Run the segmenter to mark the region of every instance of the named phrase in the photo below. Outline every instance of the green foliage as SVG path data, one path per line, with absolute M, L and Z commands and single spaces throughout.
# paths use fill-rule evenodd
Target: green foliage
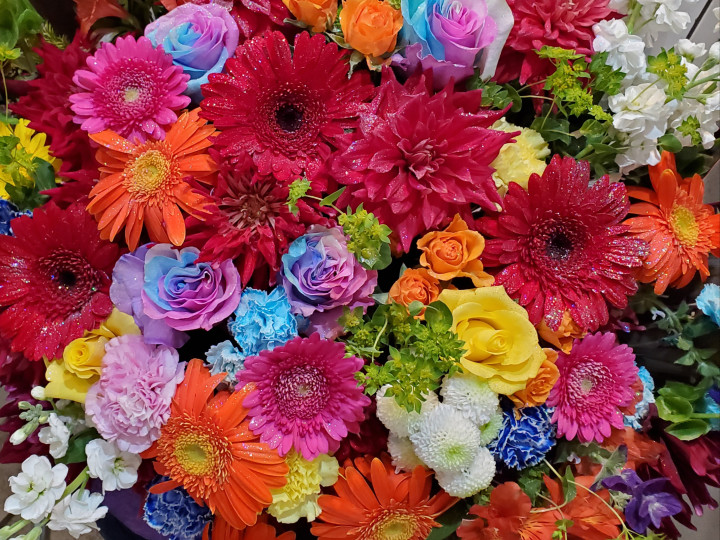
M 462 519 L 466 517 L 469 507 L 465 500 L 460 500 L 460 501 L 436 519 L 436 521 L 442 526 L 438 528 L 433 528 L 426 540 L 443 540 L 453 535 L 462 521 Z
M 358 381 L 363 384 L 368 395 L 373 395 L 384 385 L 391 385 L 386 396 L 394 396 L 398 404 L 409 410 L 419 410 L 424 400 L 423 395 L 437 389 L 444 375 L 454 373 L 459 370 L 459 362 L 464 353 L 464 345 L 451 330 L 452 316 L 448 308 L 440 302 L 434 302 L 425 308 L 425 319 L 418 317 L 424 306 L 419 303 L 408 308 L 396 303 L 380 305 L 371 316 L 363 316 L 360 308 L 353 311 L 346 309 L 340 321 L 347 333 L 345 340 L 347 353 L 367 359 L 363 372 L 358 374 Z
M 12 135 L 0 137 L 0 167 L 10 176 L 11 180 L 5 187 L 11 201 L 22 210 L 35 208 L 41 205 L 48 199 L 46 197 L 39 192 L 55 187 L 55 174 L 51 165 L 46 161 L 31 155 L 19 144 L 19 138 Z
M 343 228 L 344 233 L 349 237 L 348 246 L 349 251 L 353 253 L 363 267 L 374 270 L 384 269 L 392 262 L 389 235 L 393 232 L 387 225 L 381 224 L 374 214 L 367 212 L 361 203 L 354 212 L 349 208 L 338 216 L 338 222 Z
M 531 500 L 533 506 L 536 506 L 540 495 L 542 494 L 545 489 L 545 485 L 543 481 L 543 477 L 550 474 L 549 466 L 545 463 L 540 463 L 538 465 L 524 469 L 520 473 L 517 480 L 518 484 Z
M 64 457 L 55 460 L 56 462 L 66 464 L 81 463 L 86 461 L 85 446 L 91 441 L 100 437 L 96 429 L 90 428 L 70 437 L 68 445 L 68 450 Z
M 467 81 L 466 86 L 467 90 L 482 90 L 482 99 L 481 106 L 498 109 L 503 109 L 512 103 L 511 112 L 518 112 L 522 107 L 522 98 L 515 87 L 509 84 L 505 84 L 501 85 L 491 81 L 483 81 L 480 77 L 477 73 Z
M 28 0 L 3 0 L 0 4 L 0 45 L 12 49 L 20 42 L 29 38 L 33 37 L 41 31 L 43 20 L 31 5 Z
M 672 423 L 666 428 L 667 432 L 682 440 L 692 440 L 708 432 L 712 428 L 708 420 L 720 418 L 720 414 L 705 412 L 705 394 L 712 384 L 712 379 L 706 378 L 697 385 L 690 385 L 675 381 L 670 381 L 658 391 L 656 402 L 659 417 Z
M 654 74 L 667 83 L 665 91 L 670 99 L 682 99 L 688 85 L 688 79 L 686 75 L 687 70 L 686 66 L 682 64 L 682 57 L 671 48 L 670 50 L 661 49 L 661 53 L 656 56 L 652 56 L 648 57 L 648 64 L 647 71 Z
M 698 145 L 702 144 L 702 138 L 699 133 L 700 123 L 696 116 L 690 116 L 685 118 L 678 127 L 677 131 L 683 135 L 691 137 L 691 143 L 694 145 Z
M 297 215 L 299 210 L 297 204 L 300 199 L 306 195 L 311 186 L 310 182 L 307 178 L 299 178 L 292 182 L 289 188 L 288 200 L 287 204 L 292 214 Z
M 611 453 L 606 458 L 602 457 L 599 460 L 602 466 L 595 479 L 594 486 L 599 486 L 603 479 L 619 474 L 623 468 L 627 461 L 628 452 L 626 445 L 621 445 Z
M 596 53 L 593 54 L 592 59 L 589 65 L 589 70 L 593 77 L 593 89 L 597 92 L 601 92 L 610 95 L 615 95 L 620 91 L 622 81 L 626 76 L 621 70 L 615 70 L 607 64 L 608 52 Z
M 556 530 L 553 532 L 552 537 L 553 540 L 558 539 L 566 539 L 568 534 L 568 530 L 574 525 L 574 521 L 570 519 L 562 519 L 555 522 Z

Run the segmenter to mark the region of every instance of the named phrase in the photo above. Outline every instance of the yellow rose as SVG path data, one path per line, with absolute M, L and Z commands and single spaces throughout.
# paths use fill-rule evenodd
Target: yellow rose
M 491 165 L 496 170 L 492 176 L 499 193 L 503 196 L 507 191 L 510 182 L 515 182 L 526 190 L 529 178 L 533 172 L 541 176 L 546 167 L 545 158 L 551 153 L 547 144 L 539 133 L 529 128 L 524 128 L 508 123 L 503 117 L 490 127 L 494 129 L 507 132 L 515 132 L 520 131 L 520 135 L 515 137 L 515 142 L 505 144 L 501 149 L 498 155 Z
M 62 358 L 49 363 L 46 370 L 46 378 L 49 382 L 45 388 L 45 395 L 50 398 L 63 399 L 84 403 L 86 393 L 93 384 L 99 380 L 106 342 L 115 337 L 128 334 L 140 334 L 140 330 L 135 324 L 131 316 L 114 309 L 106 321 L 96 330 L 86 331 L 84 337 L 73 340 L 65 347 Z
M 467 290 L 443 290 L 438 299 L 448 306 L 453 316 L 453 329 L 461 340 L 465 342 L 466 353 L 461 361 L 463 369 L 487 381 L 491 389 L 498 394 L 510 395 L 525 388 L 527 381 L 536 376 L 545 356 L 539 344 L 536 330 L 528 318 L 527 312 L 510 298 L 502 286 L 493 286 Z

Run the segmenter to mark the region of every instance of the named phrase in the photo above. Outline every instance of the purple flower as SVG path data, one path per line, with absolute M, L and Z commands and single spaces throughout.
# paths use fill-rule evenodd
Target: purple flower
M 202 100 L 201 85 L 207 83 L 209 73 L 221 73 L 227 59 L 233 55 L 238 44 L 239 32 L 237 24 L 226 7 L 216 4 L 197 5 L 192 2 L 177 7 L 150 24 L 145 29 L 145 35 L 155 46 L 162 45 L 164 51 L 172 56 L 174 64 L 182 67 L 184 72 L 190 76 L 186 93 L 196 101 Z
M 681 502 L 673 495 L 664 490 L 670 481 L 665 477 L 642 481 L 633 469 L 624 469 L 620 475 L 610 477 L 603 480 L 602 484 L 608 489 L 632 496 L 624 510 L 627 523 L 634 531 L 643 534 L 651 523 L 657 528 L 661 526 L 661 522 L 664 517 L 672 516 L 683 510 Z
M 238 305 L 241 292 L 240 275 L 230 259 L 215 265 L 207 263 L 195 263 L 200 251 L 195 248 L 186 248 L 178 250 L 167 244 L 158 244 L 148 250 L 145 259 L 142 299 L 144 313 L 152 319 L 163 320 L 172 328 L 183 331 L 198 329 L 210 330 L 214 325 L 228 318 Z
M 348 250 L 346 238 L 341 229 L 312 226 L 308 233 L 298 238 L 290 245 L 288 253 L 282 256 L 281 279 L 292 308 L 293 313 L 309 318 L 311 331 L 318 331 L 322 337 L 332 339 L 337 336 L 339 329 L 337 320 L 342 313 L 343 305 L 351 309 L 359 306 L 366 307 L 374 304 L 371 295 L 377 283 L 377 271 L 366 271 Z
M 188 339 L 187 334 L 170 327 L 165 321 L 152 319 L 145 314 L 141 293 L 143 288 L 145 260 L 150 244 L 139 247 L 134 252 L 123 255 L 117 262 L 113 270 L 113 279 L 110 289 L 111 300 L 120 311 L 133 316 L 135 322 L 142 331 L 145 342 L 149 344 L 158 344 L 178 348 L 185 344 Z

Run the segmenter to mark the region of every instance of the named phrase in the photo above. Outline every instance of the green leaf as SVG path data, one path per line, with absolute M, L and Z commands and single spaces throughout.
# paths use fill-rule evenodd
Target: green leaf
M 522 99 L 520 95 L 516 89 L 512 86 L 508 84 L 503 85 L 503 86 L 507 92 L 509 98 L 512 100 L 513 104 L 511 108 L 511 112 L 519 112 L 522 108 Z
M 692 405 L 686 398 L 675 396 L 662 395 L 657 398 L 656 402 L 659 418 L 673 422 L 681 422 L 689 418 L 693 411 Z
M 669 133 L 662 136 L 657 140 L 661 148 L 670 152 L 675 153 L 679 152 L 683 146 L 681 142 L 672 134 Z
M 386 268 L 391 264 L 392 260 L 392 256 L 390 246 L 389 244 L 384 243 L 380 246 L 379 253 L 379 257 L 375 264 L 369 269 L 374 270 L 382 270 Z
M 37 190 L 41 192 L 56 187 L 55 172 L 51 164 L 48 162 L 39 158 L 36 158 L 32 161 L 37 165 L 34 171 L 35 183 Z
M 467 515 L 468 507 L 467 503 L 463 499 L 435 520 L 442 525 L 440 528 L 434 528 L 428 536 L 426 540 L 443 540 L 451 536 L 457 529 L 465 516 Z
M 569 121 L 566 119 L 558 119 L 551 117 L 539 117 L 534 120 L 530 127 L 539 133 L 547 142 L 560 141 L 570 145 L 572 139 L 569 133 L 570 129 Z
M 322 206 L 331 206 L 342 194 L 345 191 L 346 187 L 344 187 L 325 197 L 318 203 Z
M 435 301 L 428 306 L 425 313 L 425 320 L 429 327 L 436 332 L 440 333 L 449 331 L 452 326 L 453 320 L 452 312 L 450 310 L 442 301 Z
M 672 424 L 664 429 L 665 431 L 681 440 L 688 441 L 693 440 L 709 432 L 711 426 L 706 420 L 700 419 L 691 419 Z
M 621 444 L 603 463 L 601 469 L 595 479 L 594 485 L 596 486 L 600 484 L 603 479 L 619 474 L 627 461 L 627 457 L 628 453 L 627 446 Z
M 89 429 L 71 437 L 68 444 L 68 450 L 64 457 L 55 460 L 56 462 L 65 464 L 80 463 L 86 461 L 85 447 L 90 441 L 100 437 L 98 433 L 95 429 Z
M 423 303 L 419 301 L 415 301 L 411 302 L 408 307 L 408 311 L 410 315 L 414 317 L 419 315 L 425 307 Z
M 561 480 L 564 496 L 564 502 L 566 503 L 574 499 L 576 495 L 576 486 L 574 482 L 574 476 L 570 466 L 567 466 Z

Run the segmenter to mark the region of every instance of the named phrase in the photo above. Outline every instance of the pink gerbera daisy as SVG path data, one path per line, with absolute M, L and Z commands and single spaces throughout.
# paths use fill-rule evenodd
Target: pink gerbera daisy
M 190 98 L 181 94 L 186 89 L 189 75 L 184 74 L 182 68 L 173 64 L 172 57 L 164 52 L 162 47 L 155 48 L 147 37 L 136 38 L 129 36 L 118 38 L 115 43 L 104 43 L 94 56 L 87 59 L 88 70 L 78 70 L 72 79 L 81 91 L 70 96 L 75 117 L 74 121 L 91 134 L 110 130 L 128 139 L 137 138 L 143 142 L 148 135 L 156 139 L 164 139 L 165 128 L 177 121 L 176 112 L 190 103 Z
M 560 374 L 558 380 L 552 389 L 546 403 L 550 407 L 556 407 L 551 421 L 557 424 L 558 436 L 564 436 L 570 441 L 577 435 L 582 443 L 593 441 L 601 442 L 611 435 L 611 428 L 624 429 L 622 408 L 631 404 L 635 395 L 634 384 L 637 378 L 638 370 L 632 349 L 626 345 L 616 345 L 614 333 L 588 335 L 581 340 L 576 340 L 570 353 L 560 352 L 556 364 Z
M 310 461 L 318 455 L 338 450 L 340 441 L 350 432 L 357 433 L 364 417 L 362 409 L 371 402 L 356 382 L 354 375 L 363 365 L 363 360 L 353 356 L 346 358 L 344 344 L 321 339 L 317 333 L 307 338 L 296 338 L 275 349 L 261 351 L 259 355 L 245 359 L 245 369 L 238 374 L 238 379 L 242 384 L 255 383 L 255 388 L 242 403 L 250 409 L 248 416 L 252 418 L 250 428 L 281 455 L 286 455 L 292 447 Z

